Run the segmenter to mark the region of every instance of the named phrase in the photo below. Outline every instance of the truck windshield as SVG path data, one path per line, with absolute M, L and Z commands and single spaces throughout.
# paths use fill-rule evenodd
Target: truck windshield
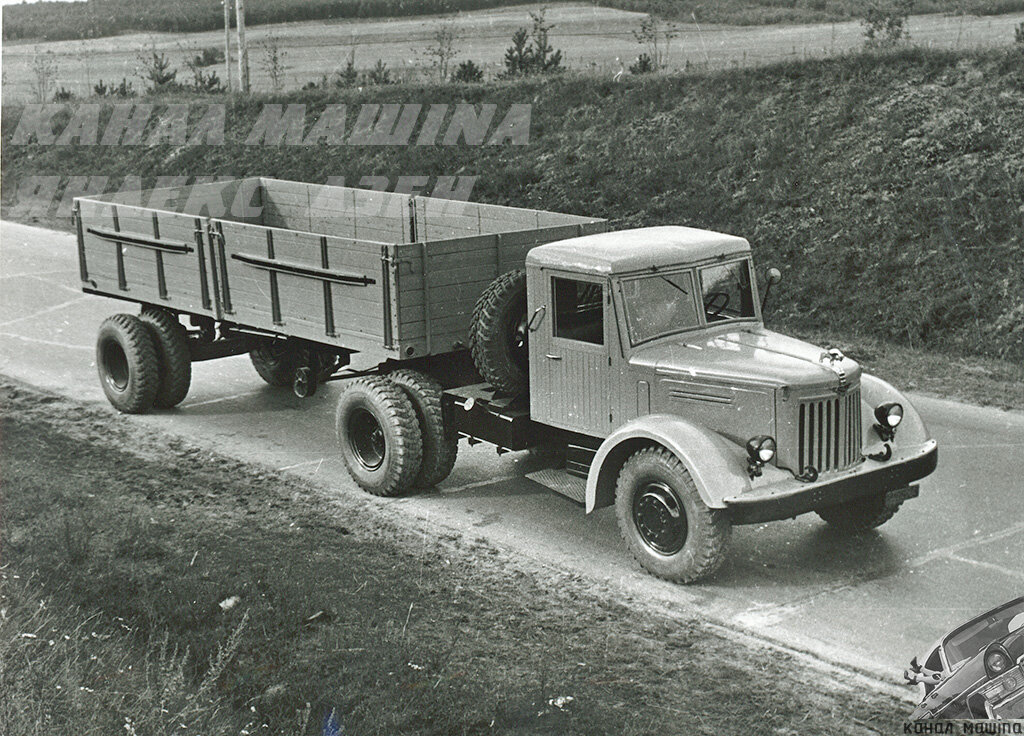
M 691 272 L 686 271 L 673 273 L 643 276 L 639 278 L 627 279 L 622 282 L 622 291 L 625 304 L 631 344 L 636 345 L 661 336 L 697 327 L 699 323 Z
M 949 668 L 954 668 L 960 663 L 976 655 L 990 643 L 1005 636 L 1009 633 L 1024 627 L 1024 597 L 1001 609 L 992 612 L 952 633 L 943 644 Z
M 751 281 L 750 261 L 745 259 L 728 263 L 710 266 L 699 269 L 702 299 L 706 322 L 710 323 L 732 319 L 752 318 L 756 316 Z

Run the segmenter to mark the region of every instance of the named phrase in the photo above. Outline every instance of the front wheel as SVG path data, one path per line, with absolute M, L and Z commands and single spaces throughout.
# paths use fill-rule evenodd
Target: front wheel
M 420 470 L 422 454 L 422 436 L 414 407 L 405 391 L 397 384 L 381 376 L 366 376 L 350 381 L 339 399 L 336 414 L 336 435 L 342 458 L 351 476 L 360 487 L 372 494 L 380 496 L 395 496 L 407 491 L 412 487 Z
M 902 503 L 887 503 L 886 494 L 881 493 L 827 507 L 817 509 L 816 513 L 831 526 L 842 533 L 856 533 L 865 532 L 880 526 L 893 517 Z
M 632 554 L 645 569 L 659 577 L 676 582 L 691 583 L 714 574 L 724 560 L 731 532 L 731 524 L 724 510 L 710 508 L 704 504 L 688 471 L 676 456 L 663 447 L 648 447 L 635 453 L 626 461 L 618 477 L 615 506 L 620 532 Z

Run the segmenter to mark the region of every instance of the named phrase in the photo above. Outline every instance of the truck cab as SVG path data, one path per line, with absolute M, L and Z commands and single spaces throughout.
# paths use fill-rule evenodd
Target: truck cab
M 526 324 L 529 355 L 529 409 L 531 421 L 568 433 L 569 457 L 566 472 L 586 477 L 584 496 L 587 511 L 615 504 L 625 538 L 644 567 L 666 578 L 688 580 L 716 566 L 689 546 L 705 518 L 709 538 L 699 541 L 719 553 L 730 525 L 783 519 L 814 510 L 834 526 L 854 531 L 878 526 L 918 492 L 912 483 L 935 469 L 936 445 L 906 398 L 836 349 L 826 349 L 765 329 L 750 245 L 744 238 L 685 227 L 667 226 L 603 233 L 537 246 L 526 255 Z M 623 482 L 624 471 L 636 487 Z

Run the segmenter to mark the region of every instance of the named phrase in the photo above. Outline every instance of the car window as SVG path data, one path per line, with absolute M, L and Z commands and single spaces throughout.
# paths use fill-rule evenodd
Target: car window
M 1010 625 L 1024 613 L 1024 598 L 1010 605 L 987 614 L 952 633 L 943 644 L 948 662 L 951 668 L 976 655 L 992 642 L 1005 636 L 1012 631 Z
M 700 269 L 700 276 L 702 299 L 706 319 L 708 323 L 731 319 L 750 318 L 755 316 L 753 292 L 751 282 L 749 260 L 742 260 L 729 263 L 711 266 Z
M 557 277 L 553 277 L 554 311 L 553 335 L 557 337 L 599 345 L 603 345 L 604 341 L 603 317 L 604 313 L 604 287 L 600 283 Z
M 923 666 L 926 669 L 932 671 L 941 671 L 943 667 L 940 654 L 940 648 L 936 647 L 929 655 Z
M 694 294 L 692 275 L 688 272 L 678 272 L 669 274 L 649 276 L 622 281 L 622 292 L 626 310 L 631 343 L 635 345 L 662 336 L 698 326 L 699 322 Z

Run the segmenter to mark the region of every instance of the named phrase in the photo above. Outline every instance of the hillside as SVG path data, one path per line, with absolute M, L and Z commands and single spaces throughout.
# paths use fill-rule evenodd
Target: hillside
M 261 175 L 317 182 L 338 175 L 353 183 L 368 175 L 478 175 L 473 199 L 607 217 L 618 227 L 680 223 L 745 235 L 752 243 L 760 266 L 779 265 L 786 280 L 773 294 L 768 316 L 774 325 L 837 335 L 861 333 L 917 348 L 1024 361 L 1024 55 L 1019 51 L 959 54 L 914 50 L 886 56 L 866 55 L 740 71 L 607 81 L 567 76 L 554 80 L 472 86 L 393 86 L 346 92 L 314 90 L 277 97 L 275 101 L 307 104 L 308 126 L 327 102 L 489 102 L 506 109 L 510 103 L 533 102 L 530 142 L 522 146 L 244 146 L 263 99 L 237 102 L 229 109 L 226 145 L 185 148 L 10 145 L 20 111 L 5 108 L 3 126 L 4 213 L 9 214 L 17 179 L 31 175 L 108 175 L 116 188 L 125 174 L 146 173 L 144 183 L 159 175 Z
M 150 0 L 87 0 L 83 2 L 39 2 L 4 6 L 3 12 L 3 40 L 30 39 L 59 40 L 102 37 L 132 31 L 182 32 L 215 30 L 223 26 L 222 0 L 182 0 L 172 3 L 155 3 Z M 652 13 L 689 22 L 695 17 L 698 22 L 749 25 L 838 21 L 861 17 L 864 3 L 860 0 L 629 0 L 597 0 L 595 4 L 627 10 Z M 331 19 L 335 20 L 452 13 L 494 7 L 526 4 L 523 0 L 360 0 L 247 0 L 247 23 L 251 25 L 309 20 Z M 984 15 L 1024 11 L 1024 0 L 915 0 L 914 13 L 960 13 Z

